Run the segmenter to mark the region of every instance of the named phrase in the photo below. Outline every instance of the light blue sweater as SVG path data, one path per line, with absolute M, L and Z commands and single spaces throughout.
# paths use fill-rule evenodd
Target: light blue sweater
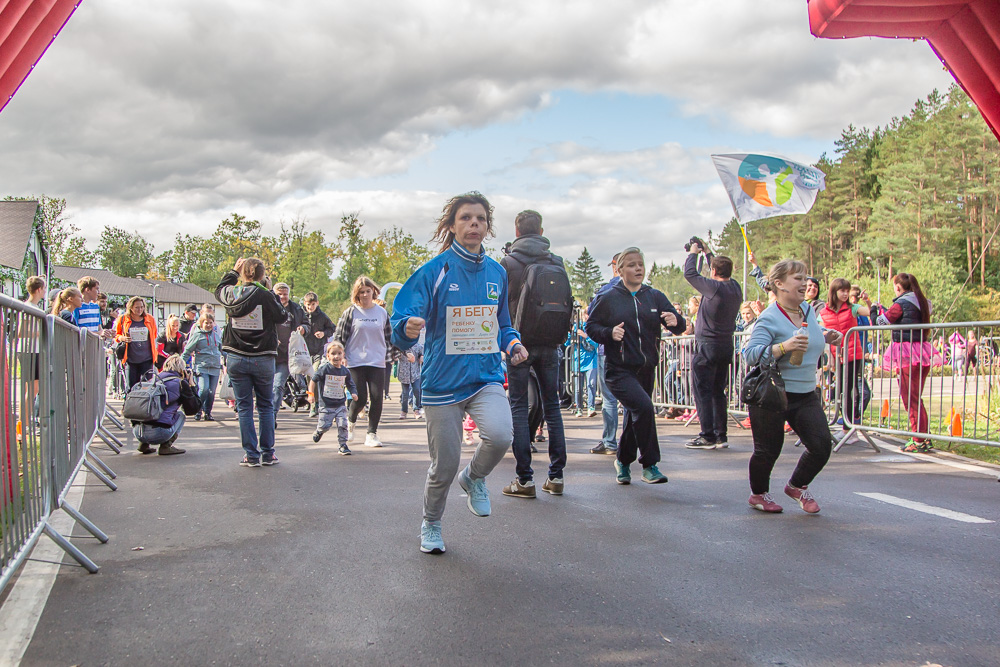
M 809 344 L 801 365 L 793 367 L 789 362 L 790 354 L 782 355 L 778 361 L 778 367 L 785 384 L 786 391 L 792 393 L 807 393 L 816 389 L 817 364 L 825 346 L 824 333 L 817 321 L 815 313 L 808 304 L 803 303 L 809 335 Z M 764 310 L 756 321 L 749 339 L 741 352 L 748 364 L 755 365 L 763 358 L 771 357 L 771 347 L 786 340 L 795 334 L 798 329 L 779 309 L 775 303 Z

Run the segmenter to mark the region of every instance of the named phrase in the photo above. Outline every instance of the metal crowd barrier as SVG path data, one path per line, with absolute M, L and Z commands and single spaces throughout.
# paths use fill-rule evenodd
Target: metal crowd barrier
M 992 342 L 1000 331 L 1000 320 L 952 323 L 855 327 L 849 330 L 838 353 L 841 359 L 853 340 L 858 339 L 863 357 L 840 364 L 838 386 L 846 388 L 840 394 L 838 403 L 847 431 L 838 441 L 835 452 L 856 434 L 877 448 L 869 434 L 999 447 L 1000 440 L 1000 363 Z
M 0 293 L 0 399 L 3 423 L 3 438 L 0 442 L 0 571 L 0 591 L 4 590 L 44 532 L 90 572 L 97 572 L 98 566 L 51 526 L 49 516 L 61 507 L 103 543 L 109 538 L 64 499 L 81 466 L 85 465 L 113 489 L 107 474 L 101 474 L 88 457 L 88 447 L 104 416 L 104 350 L 98 337 Z M 110 473 L 103 463 L 96 464 Z

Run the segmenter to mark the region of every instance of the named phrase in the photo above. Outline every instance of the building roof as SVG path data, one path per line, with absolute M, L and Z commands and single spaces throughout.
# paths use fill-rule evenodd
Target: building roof
M 33 229 L 33 225 L 38 205 L 38 201 L 0 201 L 0 236 L 4 241 L 0 246 L 0 265 L 19 270 L 24 266 L 25 255 L 30 242 Z
M 151 279 L 123 278 L 104 269 L 53 265 L 51 269 L 54 278 L 74 283 L 84 276 L 92 276 L 101 283 L 101 291 L 110 295 L 129 296 L 139 296 L 151 299 L 154 295 L 153 285 L 157 285 L 155 296 L 159 303 L 194 303 L 199 305 L 205 303 L 219 304 L 212 293 L 192 283 L 176 283 Z

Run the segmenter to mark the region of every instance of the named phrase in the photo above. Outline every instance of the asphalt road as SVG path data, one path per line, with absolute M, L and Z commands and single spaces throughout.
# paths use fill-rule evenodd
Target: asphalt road
M 808 516 L 780 492 L 799 452 L 788 444 L 775 472 L 773 491 L 786 512 L 764 516 L 746 506 L 749 436 L 734 434 L 730 450 L 688 451 L 681 445 L 695 430 L 662 421 L 660 437 L 669 484 L 617 486 L 611 458 L 587 453 L 599 436 L 600 419 L 567 419 L 570 452 L 564 497 L 506 498 L 499 491 L 514 475 L 511 454 L 488 480 L 494 515 L 478 519 L 468 511 L 456 483 L 443 521 L 447 554 L 433 557 L 418 551 L 421 495 L 428 460 L 422 421 L 399 422 L 390 409 L 379 433 L 388 446 L 379 450 L 356 445 L 352 457 L 337 456 L 335 435 L 311 443 L 312 420 L 282 411 L 277 467 L 241 469 L 237 422 L 189 423 L 178 442 L 189 453 L 176 457 L 101 454 L 119 475 L 117 493 L 90 479 L 81 509 L 112 537 L 108 545 L 82 538 L 75 542 L 102 567 L 96 576 L 74 567 L 62 567 L 22 665 L 410 665 L 457 664 L 888 665 L 1000 665 L 1000 590 L 996 566 L 1000 545 L 1000 484 L 993 478 L 853 445 L 839 452 L 812 486 L 823 511 Z M 969 524 L 859 495 L 880 493 L 993 521 Z

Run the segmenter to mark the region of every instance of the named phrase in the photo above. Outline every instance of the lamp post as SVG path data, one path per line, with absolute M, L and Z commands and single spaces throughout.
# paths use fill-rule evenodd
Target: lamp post
M 876 269 L 877 273 L 877 302 L 881 307 L 881 286 L 880 269 L 880 265 L 878 261 L 869 256 L 865 258 L 873 263 Z

